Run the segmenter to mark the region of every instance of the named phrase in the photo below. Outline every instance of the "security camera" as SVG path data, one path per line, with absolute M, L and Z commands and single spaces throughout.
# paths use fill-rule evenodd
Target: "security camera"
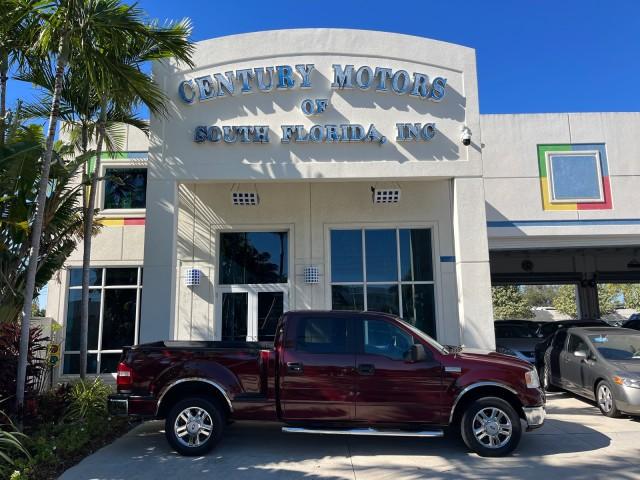
M 469 146 L 471 143 L 471 135 L 472 135 L 470 130 L 467 126 L 463 126 L 462 129 L 461 140 L 464 146 Z

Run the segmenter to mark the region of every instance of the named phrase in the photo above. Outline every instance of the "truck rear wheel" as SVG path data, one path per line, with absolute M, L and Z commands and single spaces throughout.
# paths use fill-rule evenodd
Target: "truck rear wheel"
M 490 457 L 498 457 L 508 455 L 516 448 L 521 438 L 522 430 L 519 416 L 511 404 L 504 400 L 496 397 L 486 397 L 476 400 L 470 404 L 462 416 L 461 425 L 461 435 L 467 447 L 481 456 Z
M 202 397 L 189 397 L 178 402 L 170 409 L 165 421 L 165 435 L 170 445 L 179 453 L 186 456 L 197 456 L 205 454 L 212 449 L 221 437 L 224 424 L 222 411 L 216 403 Z

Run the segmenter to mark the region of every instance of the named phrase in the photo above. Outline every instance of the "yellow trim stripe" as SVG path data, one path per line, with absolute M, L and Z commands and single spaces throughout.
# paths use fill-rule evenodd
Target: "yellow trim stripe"
M 541 177 L 540 182 L 543 204 L 543 209 L 553 211 L 573 211 L 577 210 L 577 203 L 551 203 L 550 198 L 550 193 L 549 188 L 548 177 Z

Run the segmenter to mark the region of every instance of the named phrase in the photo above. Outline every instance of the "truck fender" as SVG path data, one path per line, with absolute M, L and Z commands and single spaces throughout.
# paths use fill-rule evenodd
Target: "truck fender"
M 188 377 L 184 378 L 181 378 L 168 383 L 168 384 L 163 387 L 158 398 L 156 409 L 156 416 L 158 413 L 163 399 L 168 392 L 174 387 L 180 384 L 187 382 L 200 382 L 208 384 L 214 387 L 219 391 L 226 401 L 230 412 L 233 412 L 233 408 L 231 400 L 228 393 L 221 385 L 214 381 L 206 378 L 198 377 Z
M 461 390 L 456 397 L 451 409 L 449 419 L 449 423 L 450 425 L 453 421 L 455 410 L 459 403 L 462 398 L 470 392 L 477 388 L 484 387 L 495 387 L 503 389 L 518 397 L 518 392 L 513 388 L 505 384 L 497 382 L 489 381 L 482 381 L 480 382 L 472 383 Z

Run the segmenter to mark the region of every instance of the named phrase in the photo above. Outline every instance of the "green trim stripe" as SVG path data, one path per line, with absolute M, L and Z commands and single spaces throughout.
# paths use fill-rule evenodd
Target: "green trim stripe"
M 130 151 L 125 152 L 104 152 L 103 159 L 104 160 L 134 159 L 146 158 L 148 152 Z M 95 168 L 95 155 L 89 159 L 88 164 L 88 169 L 89 173 L 93 173 Z
M 546 158 L 546 153 L 550 151 L 554 152 L 565 151 L 572 151 L 572 146 L 569 144 L 543 144 L 537 146 L 538 150 L 538 158 L 540 177 L 545 178 L 547 177 Z

